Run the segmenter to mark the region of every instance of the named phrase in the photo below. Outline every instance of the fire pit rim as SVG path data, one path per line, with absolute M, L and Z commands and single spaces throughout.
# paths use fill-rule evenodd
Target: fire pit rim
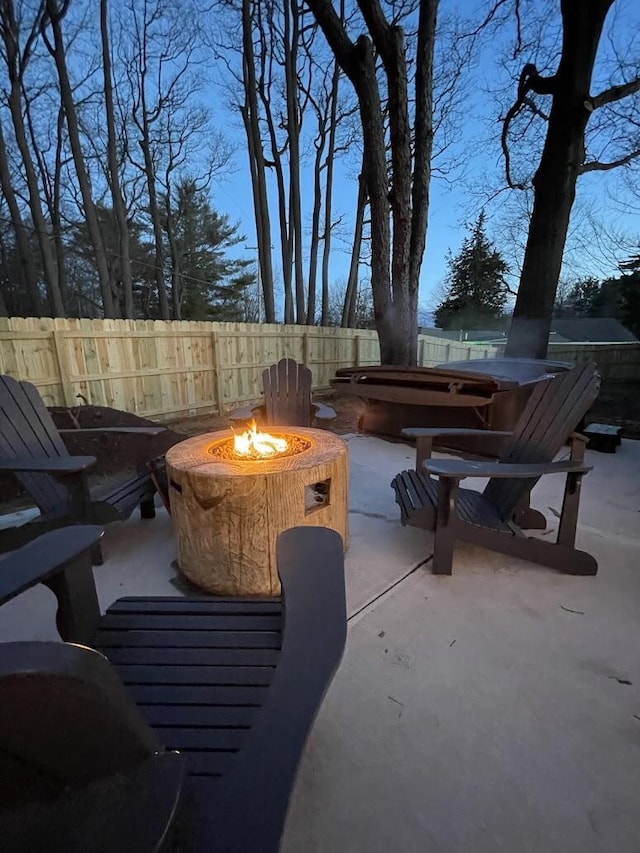
M 195 474 L 201 473 L 205 476 L 211 476 L 214 471 L 226 476 L 268 475 L 280 473 L 295 461 L 296 467 L 301 468 L 313 467 L 318 464 L 318 454 L 322 455 L 331 447 L 341 453 L 347 454 L 347 444 L 340 436 L 326 430 L 312 428 L 277 426 L 278 431 L 284 433 L 293 433 L 310 442 L 310 447 L 299 453 L 291 456 L 283 456 L 267 457 L 263 459 L 241 458 L 224 459 L 216 458 L 207 453 L 207 448 L 218 441 L 223 441 L 233 437 L 233 429 L 218 430 L 194 436 L 179 443 L 183 454 L 186 445 L 192 452 L 192 460 L 187 466 L 183 457 L 180 465 Z M 167 451 L 166 460 L 170 471 L 172 447 Z

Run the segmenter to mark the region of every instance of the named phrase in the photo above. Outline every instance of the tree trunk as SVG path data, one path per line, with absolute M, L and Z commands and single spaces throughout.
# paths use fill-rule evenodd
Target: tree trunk
M 269 136 L 271 148 L 271 160 L 276 176 L 278 199 L 278 209 L 284 296 L 284 324 L 292 324 L 294 320 L 294 305 L 292 287 L 292 277 L 293 267 L 292 244 L 289 238 L 289 227 L 287 213 L 287 198 L 281 152 L 278 147 L 275 127 L 269 99 L 261 84 L 260 90 Z
M 167 191 L 165 197 L 165 229 L 171 257 L 172 287 L 172 293 L 173 315 L 175 320 L 182 320 L 182 294 L 179 251 L 175 238 L 173 223 L 173 216 L 171 208 L 171 194 L 167 177 Z
M 299 8 L 296 0 L 284 0 L 284 53 L 287 118 L 287 128 L 289 140 L 289 237 L 293 244 L 295 286 L 296 320 L 297 324 L 304 324 L 306 319 L 305 308 L 305 294 L 302 251 L 302 224 L 300 186 L 300 157 L 299 146 L 300 124 L 298 112 L 297 59 L 299 32 Z
M 328 321 L 329 307 L 329 271 L 332 231 L 332 202 L 333 182 L 338 99 L 340 72 L 339 64 L 335 61 L 330 93 L 331 103 L 329 122 L 329 134 L 327 150 L 326 170 L 325 205 L 322 266 L 321 276 L 322 280 L 322 296 L 321 325 L 326 325 Z M 341 21 L 344 16 L 344 0 L 341 4 Z
M 324 121 L 321 119 L 319 123 L 319 131 L 316 143 L 316 150 L 313 173 L 314 177 L 314 200 L 312 214 L 311 236 L 308 281 L 307 314 L 306 321 L 307 325 L 315 325 L 316 303 L 316 287 L 319 245 L 320 236 L 319 231 L 322 197 L 321 177 L 322 163 L 326 133 Z
M 345 328 L 355 328 L 360 256 L 361 250 L 365 212 L 367 200 L 367 191 L 366 184 L 362 171 L 358 180 L 358 191 L 353 241 L 349 273 L 343 308 L 341 326 Z
M 68 294 L 66 270 L 66 256 L 63 232 L 62 212 L 60 188 L 61 183 L 62 155 L 63 141 L 66 137 L 65 131 L 65 118 L 63 104 L 59 104 L 56 128 L 56 148 L 53 179 L 52 181 L 46 161 L 39 149 L 37 136 L 32 120 L 31 103 L 23 86 L 22 92 L 24 107 L 24 114 L 29 132 L 32 148 L 40 174 L 42 193 L 45 199 L 55 252 L 55 261 L 57 272 L 57 281 L 63 302 L 67 307 L 68 303 Z
M 371 279 L 375 318 L 383 364 L 412 365 L 417 361 L 417 280 L 423 253 L 426 231 L 428 194 L 416 187 L 417 180 L 429 178 L 431 116 L 428 111 L 432 85 L 433 50 L 437 0 L 420 0 L 419 21 L 421 31 L 416 58 L 416 81 L 421 80 L 421 89 L 416 85 L 416 139 L 424 140 L 412 163 L 408 99 L 407 65 L 402 28 L 388 23 L 377 0 L 359 0 L 358 5 L 369 31 L 352 44 L 330 0 L 306 0 L 308 5 L 319 23 L 339 63 L 351 81 L 358 97 L 363 134 L 365 173 L 371 213 Z M 387 173 L 385 129 L 376 69 L 376 55 L 382 59 L 388 103 L 391 156 L 391 191 Z M 390 204 L 393 217 L 393 256 L 391 252 Z
M 65 317 L 66 313 L 59 284 L 58 272 L 54 255 L 52 248 L 49 229 L 40 205 L 40 191 L 33 162 L 27 141 L 22 112 L 20 89 L 20 83 L 16 80 L 12 84 L 8 99 L 14 129 L 14 133 L 25 171 L 29 196 L 29 206 L 40 250 L 46 284 L 53 316 Z
M 108 174 L 114 214 L 118 229 L 119 267 L 123 293 L 123 316 L 128 319 L 134 318 L 134 310 L 130 255 L 130 240 L 126 208 L 120 184 L 117 151 L 110 48 L 108 28 L 108 0 L 100 0 L 100 21 L 102 52 L 106 124 L 107 130 L 107 148 Z
M 552 101 L 545 142 L 540 162 L 533 180 L 534 200 L 519 287 L 505 354 L 512 357 L 546 358 L 554 303 L 577 181 L 585 157 L 585 132 L 590 113 L 587 108 L 592 72 L 604 22 L 614 0 L 562 0 L 563 34 L 562 51 L 558 69 L 552 81 Z
M 250 0 L 242 0 L 243 70 L 245 97 L 245 104 L 242 113 L 247 135 L 257 237 L 260 277 L 262 284 L 265 315 L 265 323 L 275 323 L 275 313 L 271 243 L 271 233 L 266 180 L 264 156 L 258 121 L 258 110 L 256 88 L 255 63 L 253 45 Z
M 390 260 L 390 231 L 386 150 L 382 106 L 376 77 L 375 58 L 372 43 L 367 37 L 361 37 L 356 44 L 357 61 L 355 78 L 358 82 L 357 90 L 363 131 L 364 149 L 365 179 L 369 193 L 371 216 L 371 278 L 375 318 L 379 341 L 382 364 L 410 364 L 410 342 L 407 338 L 407 330 L 403 330 L 397 323 L 391 293 Z
M 51 219 L 53 227 L 59 287 L 66 305 L 69 297 L 66 261 L 66 249 L 63 235 L 62 212 L 62 168 L 65 119 L 63 106 L 60 104 L 58 112 L 56 134 L 56 148 L 51 207 Z
M 67 71 L 64 45 L 60 22 L 60 17 L 56 0 L 45 0 L 54 39 L 53 45 L 47 45 L 54 59 L 57 68 L 61 97 L 66 117 L 69 140 L 81 194 L 87 226 L 93 248 L 103 304 L 105 318 L 113 318 L 115 314 L 110 274 L 97 215 L 92 197 L 90 184 L 80 140 L 80 136 L 72 90 Z
M 156 191 L 156 177 L 150 144 L 150 132 L 146 108 L 143 104 L 143 132 L 140 144 L 143 154 L 149 204 L 149 213 L 151 218 L 154 237 L 154 274 L 158 298 L 160 316 L 162 320 L 170 320 L 169 302 L 164 277 L 164 259 L 162 229 Z
M 27 313 L 37 317 L 41 316 L 42 310 L 36 271 L 33 263 L 29 239 L 16 198 L 11 181 L 2 125 L 0 122 L 0 187 L 7 204 L 16 239 L 16 245 L 28 306 Z

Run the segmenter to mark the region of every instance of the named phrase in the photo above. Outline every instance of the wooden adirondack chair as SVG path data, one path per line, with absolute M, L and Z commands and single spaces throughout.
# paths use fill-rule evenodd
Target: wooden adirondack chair
M 89 522 L 101 524 L 128 518 L 138 504 L 143 518 L 155 518 L 154 496 L 156 490 L 148 469 L 113 486 L 90 491 L 87 484 L 87 472 L 96 461 L 94 456 L 79 457 L 70 455 L 61 437 L 65 435 L 116 433 L 153 436 L 164 432 L 164 427 L 116 427 L 74 430 L 58 430 L 37 389 L 29 382 L 21 382 L 9 376 L 0 376 L 0 471 L 9 472 L 15 476 L 40 510 L 41 515 L 28 524 L 0 532 L 0 550 L 10 550 L 48 530 L 76 522 Z M 100 551 L 96 548 L 95 561 L 101 563 Z
M 329 529 L 304 527 L 288 530 L 278 538 L 277 555 L 283 599 L 166 598 L 123 598 L 100 615 L 89 554 L 101 532 L 97 527 L 78 526 L 50 532 L 5 558 L 0 575 L 0 605 L 40 582 L 53 589 L 59 604 L 57 620 L 61 638 L 78 646 L 56 643 L 15 643 L 0 645 L 0 847 L 4 853 L 112 853 L 180 850 L 184 853 L 230 853 L 234 851 L 277 852 L 300 758 L 318 709 L 342 657 L 347 636 L 342 541 Z
M 418 439 L 416 470 L 400 472 L 391 483 L 400 507 L 402 523 L 424 528 L 435 532 L 433 573 L 451 575 L 454 546 L 457 540 L 468 541 L 522 559 L 542 564 L 568 573 L 586 575 L 598 572 L 595 558 L 574 548 L 582 476 L 591 469 L 584 464 L 585 438 L 572 432 L 594 402 L 599 392 L 599 377 L 594 365 L 585 363 L 536 386 L 512 433 L 433 428 L 403 430 L 404 435 Z M 565 473 L 567 477 L 556 543 L 523 536 L 520 527 L 545 527 L 540 523 L 541 514 L 528 507 L 529 493 L 540 477 L 552 473 Z M 449 435 L 501 436 L 505 443 L 499 462 L 479 462 L 451 459 L 430 459 L 432 440 L 443 433 Z M 460 481 L 468 477 L 491 478 L 483 493 L 459 487 Z M 569 461 L 552 461 L 568 439 L 571 448 Z
M 312 375 L 310 369 L 296 362 L 292 359 L 285 358 L 262 372 L 264 401 L 261 405 L 243 407 L 232 411 L 229 416 L 233 426 L 239 426 L 253 419 L 271 426 L 295 426 L 310 427 L 315 426 L 326 427 L 337 415 L 332 408 L 312 400 Z

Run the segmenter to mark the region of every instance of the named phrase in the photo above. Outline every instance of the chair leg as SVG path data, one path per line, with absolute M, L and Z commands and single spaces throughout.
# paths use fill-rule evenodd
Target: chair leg
M 439 483 L 434 542 L 434 549 L 432 569 L 433 574 L 451 575 L 455 540 L 455 501 L 457 482 L 449 478 L 441 477 Z
M 571 473 L 567 475 L 561 515 L 558 531 L 557 542 L 568 547 L 574 547 L 575 543 L 580 496 L 582 475 Z
M 153 494 L 151 497 L 147 497 L 143 499 L 140 503 L 140 514 L 142 519 L 151 519 L 155 518 L 156 514 L 154 499 Z
M 435 532 L 434 543 L 434 549 L 432 567 L 433 574 L 440 575 L 452 575 L 452 567 L 455 539 L 450 528 L 437 528 Z

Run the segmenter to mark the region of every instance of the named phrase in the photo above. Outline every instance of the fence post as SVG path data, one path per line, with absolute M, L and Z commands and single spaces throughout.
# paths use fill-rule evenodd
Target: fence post
M 451 343 L 447 343 L 446 345 L 445 352 L 445 362 L 447 362 L 451 361 Z
M 224 414 L 224 388 L 222 380 L 222 361 L 219 337 L 219 333 L 213 330 L 212 335 L 214 362 L 214 373 L 216 388 L 216 392 L 218 407 L 218 414 Z
M 355 335 L 353 339 L 354 345 L 353 360 L 355 368 L 360 366 L 360 335 Z
M 55 329 L 52 332 L 53 344 L 64 398 L 66 406 L 70 408 L 76 405 L 70 380 L 70 374 L 68 368 L 65 333 L 61 330 Z
M 424 355 L 425 343 L 424 338 L 419 338 L 419 366 L 424 366 Z
M 309 334 L 306 330 L 303 334 L 302 343 L 302 361 L 305 366 L 309 366 Z

